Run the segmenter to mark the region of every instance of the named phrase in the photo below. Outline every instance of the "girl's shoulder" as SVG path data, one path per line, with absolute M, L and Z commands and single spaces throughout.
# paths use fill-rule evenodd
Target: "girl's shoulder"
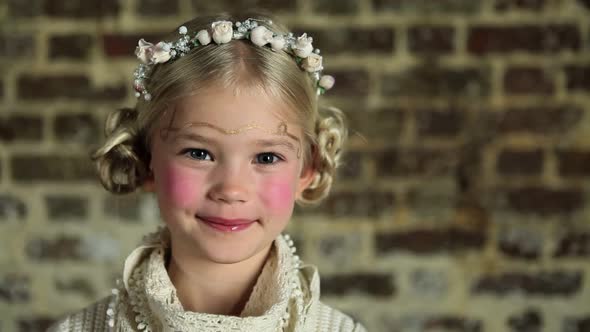
M 318 304 L 312 310 L 316 312 L 310 313 L 316 319 L 310 320 L 314 326 L 306 326 L 306 331 L 330 332 L 334 331 L 341 332 L 366 332 L 366 328 L 359 322 L 354 320 L 353 318 L 337 309 L 330 306 L 318 300 Z
M 104 298 L 96 302 L 77 312 L 68 315 L 62 318 L 52 325 L 48 330 L 48 332 L 65 332 L 90 331 L 88 332 L 97 331 L 103 331 L 108 330 L 108 324 L 109 314 L 108 316 L 109 305 L 112 301 L 114 296 L 112 295 Z

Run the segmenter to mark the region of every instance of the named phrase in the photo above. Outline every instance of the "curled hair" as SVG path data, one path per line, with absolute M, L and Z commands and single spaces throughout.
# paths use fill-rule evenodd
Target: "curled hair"
M 105 130 L 106 142 L 92 154 L 91 158 L 96 164 L 102 185 L 109 191 L 118 194 L 123 194 L 132 192 L 143 183 L 147 173 L 147 165 L 145 149 L 140 139 L 141 136 L 138 131 L 136 122 L 138 115 L 137 110 L 132 108 L 121 108 L 110 113 L 107 118 L 105 124 Z
M 331 188 L 332 183 L 336 174 L 336 169 L 340 166 L 344 143 L 346 142 L 348 132 L 343 112 L 337 108 L 333 107 L 320 107 L 320 111 L 316 119 L 314 135 L 315 135 L 309 157 L 308 165 L 313 168 L 315 173 L 312 182 L 302 193 L 301 197 L 298 201 L 300 204 L 305 205 L 317 203 L 327 196 Z
M 106 142 L 91 155 L 96 162 L 102 184 L 109 191 L 115 193 L 130 193 L 142 186 L 149 177 L 150 151 L 152 134 L 156 132 L 158 120 L 181 98 L 196 94 L 214 85 L 224 88 L 233 88 L 235 93 L 240 93 L 241 88 L 254 88 L 282 101 L 290 111 L 284 115 L 303 129 L 304 165 L 313 168 L 315 173 L 311 185 L 303 191 L 297 202 L 301 204 L 317 203 L 327 196 L 340 162 L 342 147 L 347 135 L 343 112 L 335 108 L 319 106 L 315 86 L 307 73 L 301 70 L 295 60 L 284 52 L 276 52 L 266 47 L 260 47 L 244 40 L 233 40 L 227 44 L 199 47 L 172 62 L 155 65 L 145 83 L 152 96 L 150 102 L 139 99 L 135 107 L 117 110 L 108 116 L 105 130 Z M 290 31 L 270 15 L 250 12 L 231 15 L 226 13 L 210 16 L 201 16 L 182 24 L 190 31 L 198 31 L 210 27 L 211 22 L 222 20 L 233 21 L 244 21 L 247 17 L 274 21 L 268 28 L 284 35 Z M 171 41 L 179 37 L 176 29 L 162 40 Z

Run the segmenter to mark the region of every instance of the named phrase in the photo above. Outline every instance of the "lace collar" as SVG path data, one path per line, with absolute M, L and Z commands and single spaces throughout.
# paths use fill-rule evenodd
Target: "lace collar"
M 184 331 L 190 330 L 209 331 L 277 331 L 286 330 L 293 331 L 303 326 L 306 312 L 312 301 L 320 295 L 314 295 L 307 282 L 301 279 L 298 272 L 301 265 L 292 242 L 286 234 L 277 237 L 248 301 L 239 317 L 185 311 L 176 294 L 176 290 L 167 273 L 165 266 L 165 258 L 170 239 L 168 230 L 164 228 L 159 231 L 146 237 L 143 244 L 132 252 L 126 260 L 123 278 L 125 290 L 128 296 L 128 318 L 134 316 L 131 324 L 143 331 Z

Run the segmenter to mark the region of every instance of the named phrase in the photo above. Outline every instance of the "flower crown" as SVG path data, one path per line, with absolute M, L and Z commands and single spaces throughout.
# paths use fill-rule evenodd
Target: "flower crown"
M 334 78 L 329 75 L 322 75 L 323 67 L 319 49 L 314 49 L 312 45 L 313 39 L 305 33 L 299 37 L 294 37 L 293 33 L 283 35 L 274 33 L 264 26 L 257 24 L 257 20 L 272 25 L 272 20 L 264 21 L 250 18 L 242 22 L 236 22 L 234 31 L 234 23 L 230 21 L 216 21 L 211 24 L 211 29 L 200 30 L 192 37 L 188 34 L 188 30 L 185 26 L 181 26 L 178 31 L 181 36 L 178 40 L 171 42 L 161 41 L 154 45 L 142 39 L 139 40 L 135 53 L 141 63 L 134 72 L 134 89 L 138 98 L 142 96 L 147 101 L 151 100 L 152 96 L 146 89 L 145 83 L 151 71 L 156 64 L 164 63 L 184 56 L 193 49 L 210 44 L 212 39 L 217 45 L 227 43 L 234 39 L 248 39 L 257 46 L 265 46 L 269 45 L 274 52 L 283 51 L 293 56 L 299 67 L 310 75 L 318 96 L 324 93 L 334 85 Z

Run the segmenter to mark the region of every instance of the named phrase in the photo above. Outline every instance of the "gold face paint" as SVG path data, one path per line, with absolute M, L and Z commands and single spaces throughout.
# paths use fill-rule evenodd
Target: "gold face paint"
M 255 123 L 246 125 L 242 127 L 235 129 L 225 129 L 206 122 L 195 122 L 189 123 L 181 128 L 177 128 L 170 126 L 161 130 L 161 136 L 163 140 L 167 140 L 169 138 L 169 134 L 172 132 L 178 133 L 183 131 L 188 128 L 195 127 L 206 127 L 214 130 L 220 133 L 227 135 L 236 135 L 250 130 L 257 129 L 262 131 L 268 134 L 273 135 L 286 136 L 291 138 L 298 143 L 297 150 L 297 158 L 301 158 L 301 143 L 298 137 L 288 132 L 287 125 L 286 123 L 281 121 L 278 126 L 276 130 L 269 130 Z

